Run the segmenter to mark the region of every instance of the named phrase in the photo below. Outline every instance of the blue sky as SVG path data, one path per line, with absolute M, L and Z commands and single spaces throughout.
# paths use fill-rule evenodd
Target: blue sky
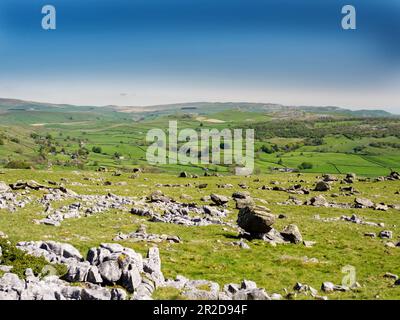
M 0 0 L 0 96 L 65 103 L 104 105 L 108 104 L 131 105 L 145 105 L 191 101 L 239 101 L 272 102 L 294 105 L 336 105 L 355 108 L 382 108 L 400 113 L 400 3 L 395 0 L 352 0 L 348 1 L 324 0 L 118 0 L 111 1 L 98 0 Z M 53 4 L 57 10 L 57 30 L 45 32 L 41 27 L 41 7 L 46 4 Z M 357 30 L 341 30 L 341 7 L 346 4 L 355 5 L 357 12 Z

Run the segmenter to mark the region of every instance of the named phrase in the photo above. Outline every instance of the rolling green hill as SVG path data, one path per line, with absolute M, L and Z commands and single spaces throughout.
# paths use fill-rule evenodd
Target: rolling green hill
M 127 107 L 107 106 L 103 107 L 60 105 L 8 99 L 0 99 L 0 164 L 4 166 L 68 169 L 81 168 L 95 169 L 101 166 L 121 168 L 145 167 L 149 170 L 155 170 L 175 173 L 183 170 L 201 173 L 205 168 L 223 173 L 231 172 L 230 166 L 218 165 L 199 166 L 167 165 L 150 168 L 146 160 L 146 150 L 149 143 L 145 141 L 146 133 L 153 128 L 167 129 L 169 120 L 177 120 L 180 129 L 191 128 L 198 131 L 208 128 L 224 129 L 245 128 L 255 129 L 256 136 L 255 153 L 256 173 L 265 173 L 285 167 L 307 172 L 324 173 L 339 173 L 354 172 L 361 175 L 376 176 L 388 174 L 390 170 L 400 168 L 400 118 L 383 111 L 352 111 L 335 107 L 288 107 L 271 104 L 241 103 L 193 103 L 146 107 Z M 302 168 L 303 163 L 308 164 L 307 168 Z

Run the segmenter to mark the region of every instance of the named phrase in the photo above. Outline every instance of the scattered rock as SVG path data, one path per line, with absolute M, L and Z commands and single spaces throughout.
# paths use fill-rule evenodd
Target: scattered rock
M 281 233 L 281 234 L 285 240 L 289 241 L 289 242 L 297 244 L 303 241 L 302 238 L 302 236 L 297 226 L 293 224 L 289 224 L 291 225 L 286 226 Z
M 329 191 L 331 188 L 330 184 L 328 182 L 324 181 L 318 181 L 315 187 L 314 191 L 325 192 L 325 191 Z
M 327 207 L 329 206 L 329 202 L 327 201 L 323 195 L 320 195 L 313 197 L 305 204 L 310 205 L 317 207 Z
M 374 203 L 370 200 L 365 198 L 355 198 L 354 203 L 355 201 L 355 207 L 358 208 L 372 208 L 374 207 Z
M 390 180 L 400 180 L 400 173 L 392 171 L 388 177 L 385 179 Z
M 232 242 L 230 243 L 234 246 L 238 246 L 243 249 L 251 249 L 249 245 L 241 239 L 240 241 Z
M 304 246 L 307 247 L 312 247 L 317 243 L 314 241 L 303 241 Z
M 325 292 L 331 292 L 338 291 L 343 292 L 348 291 L 351 289 L 345 286 L 339 285 L 335 285 L 331 282 L 323 282 L 321 286 L 321 290 Z
M 346 183 L 349 183 L 350 184 L 355 182 L 356 178 L 356 174 L 354 173 L 348 173 L 343 181 Z
M 162 191 L 158 190 L 157 190 L 153 192 L 148 198 L 150 202 L 158 202 L 167 203 L 171 201 L 171 199 L 163 194 Z
M 327 182 L 331 182 L 338 181 L 338 178 L 333 175 L 328 174 L 324 174 L 326 175 L 323 175 L 323 181 Z
M 388 230 L 384 230 L 379 233 L 379 237 L 383 239 L 392 239 L 393 235 L 392 231 Z
M 250 198 L 250 194 L 249 192 L 245 192 L 237 191 L 239 192 L 235 192 L 232 194 L 232 198 L 235 199 L 245 199 Z
M 384 275 L 385 278 L 388 278 L 392 279 L 397 280 L 399 279 L 398 275 L 392 273 L 386 272 Z
M 376 238 L 377 234 L 376 236 L 376 233 L 371 233 L 373 232 L 369 233 L 364 233 L 364 237 L 365 236 L 373 238 Z
M 270 231 L 272 226 L 275 221 L 275 217 L 266 207 L 258 206 L 254 206 L 252 207 L 246 207 L 240 210 L 238 216 L 237 222 L 240 227 L 251 234 L 254 233 L 266 233 Z
M 156 243 L 166 241 L 166 242 L 175 243 L 181 243 L 181 239 L 177 236 L 174 236 L 162 234 L 151 234 L 147 233 L 145 225 L 141 225 L 136 232 L 134 232 L 127 234 L 120 233 L 112 240 L 116 241 L 127 240 L 138 242 L 136 241 L 154 242 Z
M 379 203 L 381 204 L 376 204 L 374 208 L 375 210 L 382 211 L 388 211 L 389 209 L 389 207 L 383 203 Z
M 216 194 L 211 194 L 210 197 L 213 202 L 217 205 L 221 206 L 224 205 L 229 202 L 229 198 L 228 197 Z
M 186 297 L 187 299 L 192 300 L 217 300 L 219 296 L 219 286 L 217 283 L 205 280 L 189 280 L 184 286 L 182 295 Z

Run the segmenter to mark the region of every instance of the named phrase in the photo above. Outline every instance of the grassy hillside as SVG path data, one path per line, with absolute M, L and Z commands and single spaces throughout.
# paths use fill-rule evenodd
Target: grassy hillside
M 198 130 L 210 128 L 223 129 L 248 128 L 255 129 L 256 137 L 256 173 L 268 173 L 274 168 L 283 168 L 287 167 L 305 172 L 326 173 L 339 173 L 354 172 L 361 175 L 374 176 L 384 175 L 400 167 L 400 119 L 381 113 L 368 113 L 368 117 L 360 117 L 360 113 L 354 112 L 357 117 L 353 116 L 339 108 L 291 108 L 277 105 L 240 103 L 197 103 L 161 106 L 156 106 L 150 111 L 127 112 L 116 107 L 85 107 L 44 104 L 14 100 L 0 99 L 0 158 L 2 167 L 12 162 L 22 162 L 25 167 L 69 169 L 83 168 L 94 169 L 103 166 L 119 168 L 148 167 L 145 155 L 149 143 L 145 141 L 148 130 L 155 128 L 167 130 L 169 120 L 178 120 L 179 129 L 190 128 Z M 172 165 L 157 167 L 158 171 L 175 173 L 182 170 L 201 173 L 204 168 L 224 173 L 231 172 L 231 167 L 222 165 L 202 166 L 191 166 Z M 369 117 L 376 114 L 385 115 L 385 117 Z M 302 167 L 302 163 L 308 163 L 307 169 Z
M 8 234 L 12 242 L 32 240 L 50 240 L 70 243 L 84 253 L 90 248 L 112 240 L 119 232 L 128 233 L 136 230 L 140 224 L 145 224 L 150 233 L 177 235 L 184 241 L 179 244 L 157 243 L 161 253 L 162 268 L 166 277 L 171 278 L 179 274 L 194 279 L 207 279 L 215 281 L 221 285 L 232 282 L 239 282 L 243 279 L 251 279 L 269 292 L 276 292 L 285 295 L 284 287 L 291 291 L 296 282 L 306 283 L 319 290 L 322 282 L 329 281 L 340 284 L 343 276 L 342 268 L 347 265 L 355 267 L 357 280 L 361 286 L 357 291 L 329 293 L 329 299 L 400 299 L 400 286 L 393 286 L 394 280 L 383 278 L 385 272 L 399 274 L 400 248 L 386 248 L 384 239 L 364 237 L 364 233 L 371 232 L 378 233 L 384 229 L 392 230 L 394 243 L 398 240 L 400 229 L 398 221 L 398 210 L 390 209 L 385 212 L 368 209 L 344 209 L 278 204 L 287 200 L 290 195 L 285 192 L 260 190 L 261 185 L 272 185 L 270 181 L 277 181 L 281 187 L 288 187 L 302 180 L 301 184 L 311 190 L 316 180 L 315 174 L 305 174 L 300 177 L 295 174 L 260 175 L 258 180 L 234 176 L 220 177 L 201 177 L 197 179 L 177 178 L 167 174 L 142 174 L 133 180 L 128 173 L 117 178 L 110 173 L 101 173 L 90 171 L 68 172 L 62 173 L 49 171 L 5 170 L 0 179 L 10 184 L 20 179 L 34 179 L 41 183 L 49 180 L 64 183 L 67 187 L 80 194 L 92 194 L 103 195 L 109 192 L 123 196 L 143 197 L 158 189 L 179 201 L 182 194 L 190 196 L 192 202 L 202 205 L 209 203 L 199 200 L 204 196 L 214 193 L 231 196 L 232 192 L 241 190 L 237 185 L 244 182 L 249 187 L 248 191 L 258 204 L 268 206 L 275 215 L 284 214 L 286 218 L 277 220 L 274 226 L 279 230 L 291 222 L 298 226 L 305 240 L 316 241 L 315 246 L 308 248 L 301 244 L 278 245 L 274 247 L 260 240 L 248 242 L 252 249 L 244 250 L 229 244 L 237 239 L 237 231 L 220 225 L 200 227 L 151 222 L 145 217 L 135 216 L 126 211 L 114 210 L 91 216 L 64 220 L 60 227 L 33 224 L 33 220 L 44 217 L 43 208 L 36 200 L 14 213 L 0 208 L 0 230 Z M 361 196 L 371 199 L 377 203 L 381 202 L 400 205 L 400 198 L 394 194 L 400 189 L 399 181 L 357 182 L 352 186 L 361 192 Z M 334 218 L 354 214 L 368 221 L 383 222 L 386 228 L 362 225 L 341 221 L 324 222 L 313 217 L 318 214 L 321 218 Z M 343 196 L 338 189 L 342 186 L 338 181 L 331 191 L 324 193 L 326 200 L 341 203 L 352 203 L 355 196 Z M 134 242 L 127 240 L 118 242 L 143 254 L 152 243 Z M 230 200 L 227 208 L 231 211 L 226 220 L 235 223 L 238 211 Z M 176 292 L 160 290 L 154 297 L 173 298 Z M 306 200 L 321 193 L 312 191 L 310 195 L 296 195 L 297 199 Z M 233 189 L 221 189 L 216 186 L 222 183 L 233 184 Z M 30 197 L 40 198 L 44 191 L 30 191 Z M 160 187 L 160 184 L 179 184 L 181 187 Z M 207 189 L 198 189 L 196 184 L 207 183 Z M 110 181 L 111 185 L 106 186 L 98 182 Z M 65 201 L 60 201 L 55 207 L 65 205 Z M 298 299 L 311 298 L 299 294 Z M 341 195 L 332 198 L 333 193 Z M 121 181 L 128 184 L 118 185 Z

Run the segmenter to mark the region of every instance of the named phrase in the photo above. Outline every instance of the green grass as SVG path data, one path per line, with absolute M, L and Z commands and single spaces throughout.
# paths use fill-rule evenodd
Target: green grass
M 110 173 L 56 171 L 6 170 L 0 179 L 10 183 L 19 179 L 52 180 L 58 181 L 62 176 L 68 179 L 67 187 L 81 194 L 104 194 L 111 192 L 120 195 L 139 197 L 145 196 L 157 189 L 178 200 L 181 194 L 185 193 L 193 197 L 193 201 L 202 204 L 200 197 L 214 193 L 230 196 L 239 183 L 244 182 L 249 185 L 252 196 L 268 202 L 268 207 L 276 214 L 285 214 L 288 219 L 278 219 L 275 225 L 278 230 L 291 223 L 298 225 L 304 239 L 318 242 L 313 248 L 307 248 L 302 245 L 282 245 L 273 247 L 261 241 L 250 242 L 251 250 L 244 250 L 228 244 L 237 236 L 236 231 L 219 226 L 194 227 L 148 222 L 143 218 L 115 210 L 85 218 L 64 220 L 59 228 L 35 224 L 31 221 L 42 216 L 42 208 L 34 203 L 13 213 L 0 209 L 0 230 L 8 234 L 12 242 L 34 240 L 51 240 L 71 243 L 84 254 L 92 247 L 104 242 L 111 242 L 118 232 L 126 233 L 134 231 L 141 224 L 146 224 L 149 233 L 161 233 L 179 236 L 183 242 L 179 244 L 159 243 L 163 271 L 166 277 L 172 278 L 180 274 L 192 279 L 208 279 L 223 285 L 230 282 L 237 283 L 244 279 L 252 280 L 269 292 L 284 293 L 284 287 L 290 290 L 297 281 L 308 284 L 318 289 L 324 280 L 340 284 L 343 276 L 341 268 L 349 264 L 356 268 L 357 280 L 363 287 L 357 292 L 328 294 L 331 299 L 376 299 L 377 294 L 382 299 L 400 299 L 400 286 L 392 287 L 393 281 L 382 278 L 385 272 L 400 274 L 400 248 L 386 249 L 383 240 L 364 237 L 365 232 L 379 232 L 381 228 L 341 222 L 326 223 L 313 219 L 317 213 L 322 217 L 335 217 L 356 214 L 369 221 L 385 222 L 385 229 L 393 230 L 395 242 L 400 235 L 399 222 L 399 211 L 393 210 L 382 212 L 370 210 L 318 208 L 301 206 L 281 206 L 276 203 L 287 200 L 289 194 L 282 192 L 261 190 L 257 188 L 274 180 L 287 187 L 296 183 L 301 179 L 306 180 L 301 184 L 312 189 L 316 174 L 305 174 L 298 178 L 296 174 L 259 175 L 260 182 L 255 182 L 254 177 L 246 178 L 234 176 L 220 177 L 201 177 L 197 179 L 178 178 L 169 174 L 142 174 L 136 179 L 129 179 L 129 173 L 116 178 Z M 355 183 L 354 187 L 362 192 L 362 196 L 377 202 L 400 204 L 400 197 L 394 194 L 400 187 L 400 182 L 396 181 Z M 208 183 L 208 188 L 182 187 L 175 188 L 155 187 L 157 183 L 179 183 L 184 184 L 189 183 Z M 112 182 L 127 181 L 127 186 L 102 186 L 93 181 L 85 181 L 84 177 L 101 178 Z M 120 241 L 122 245 L 131 247 L 144 255 L 151 244 Z M 325 195 L 329 201 L 352 203 L 355 197 L 330 198 L 330 193 L 338 192 L 340 184 L 336 183 L 332 191 Z M 157 291 L 156 298 L 179 298 L 179 292 L 168 289 Z M 230 201 L 228 221 L 235 222 L 237 215 L 233 201 Z M 233 183 L 234 189 L 217 189 L 218 183 Z M 318 258 L 319 263 L 304 263 L 303 256 Z M 319 193 L 313 192 L 309 196 L 302 195 L 296 196 L 304 200 Z M 72 186 L 71 182 L 80 182 L 84 186 Z M 42 193 L 33 191 L 30 195 L 37 197 Z M 258 200 L 257 204 L 266 205 Z

